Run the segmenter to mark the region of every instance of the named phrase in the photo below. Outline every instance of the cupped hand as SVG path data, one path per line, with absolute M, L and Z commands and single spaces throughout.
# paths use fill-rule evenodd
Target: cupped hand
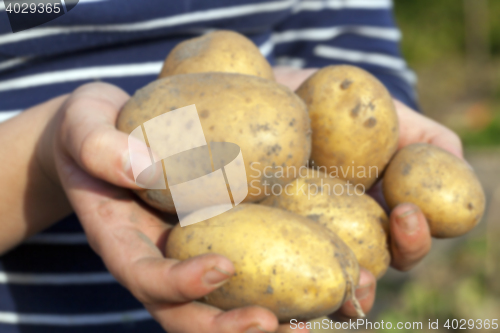
M 424 215 L 418 207 L 410 203 L 403 203 L 394 208 L 390 213 L 390 226 L 389 245 L 392 259 L 391 266 L 402 271 L 408 271 L 421 261 L 427 254 L 431 247 L 431 237 L 429 227 Z M 398 117 L 400 130 L 398 149 L 414 143 L 429 143 L 440 147 L 463 159 L 462 145 L 459 136 L 446 127 L 408 107 L 399 101 L 393 100 Z M 317 71 L 317 69 L 296 69 L 288 67 L 275 67 L 274 72 L 277 81 L 293 90 L 297 89 L 305 80 Z M 359 284 L 356 295 L 365 313 L 370 311 L 375 300 L 376 278 L 366 270 L 362 269 Z M 347 320 L 351 318 L 357 318 L 357 314 L 351 301 L 347 301 L 332 317 L 338 320 Z M 387 210 L 388 209 L 381 191 L 381 183 L 379 182 L 367 193 L 373 197 Z
M 60 184 L 79 218 L 92 248 L 103 260 L 112 275 L 136 297 L 169 333 L 184 332 L 202 333 L 275 332 L 278 328 L 278 320 L 269 310 L 255 306 L 237 309 L 225 312 L 210 306 L 195 301 L 219 287 L 234 274 L 234 266 L 226 257 L 213 254 L 201 256 L 182 261 L 165 258 L 163 251 L 170 226 L 162 221 L 161 216 L 137 200 L 129 189 L 137 189 L 128 160 L 128 135 L 114 129 L 117 115 L 129 96 L 117 87 L 103 83 L 92 83 L 80 87 L 68 97 L 44 135 L 39 154 L 44 170 L 55 182 Z
M 423 213 L 418 207 L 410 203 L 402 203 L 394 208 L 390 213 L 390 244 L 392 255 L 391 265 L 395 268 L 402 271 L 410 270 L 424 258 L 431 248 L 431 238 L 429 226 Z M 426 143 L 435 145 L 463 159 L 463 152 L 460 138 L 453 131 L 431 119 L 413 110 L 397 100 L 393 100 L 398 117 L 400 132 L 399 136 L 398 149 L 414 143 Z M 381 192 L 381 182 L 370 190 L 370 194 L 387 209 L 385 201 Z
M 256 306 L 237 309 L 226 312 L 195 301 L 217 288 L 229 279 L 235 270 L 229 259 L 216 255 L 205 255 L 181 262 L 164 257 L 163 248 L 171 226 L 164 223 L 158 214 L 136 200 L 129 189 L 137 189 L 128 160 L 128 135 L 116 130 L 114 126 L 119 110 L 130 97 L 117 87 L 102 83 L 93 83 L 81 87 L 68 97 L 44 136 L 40 148 L 44 170 L 54 181 L 62 186 L 85 230 L 91 246 L 103 259 L 112 275 L 145 305 L 155 319 L 169 332 L 272 332 L 278 329 L 277 319 L 270 311 Z M 430 249 L 431 241 L 428 225 L 421 211 L 411 204 L 402 204 L 391 212 L 391 248 L 394 268 L 407 271 L 420 261 Z M 400 123 L 399 149 L 414 142 L 425 142 L 438 145 L 462 158 L 460 139 L 448 129 L 395 101 Z M 369 312 L 375 299 L 376 280 L 368 271 L 362 270 L 356 295 L 365 313 Z M 347 302 L 335 315 L 339 318 L 356 318 L 356 312 L 351 302 Z M 285 83 L 299 84 L 315 71 L 308 70 L 298 74 L 296 82 L 291 80 L 289 70 L 284 77 L 277 74 L 277 80 L 289 76 Z M 280 325 L 280 332 L 289 332 L 289 325 Z

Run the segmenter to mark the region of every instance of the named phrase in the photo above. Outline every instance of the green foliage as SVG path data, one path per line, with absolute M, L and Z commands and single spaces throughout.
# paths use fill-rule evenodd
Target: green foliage
M 401 46 L 403 54 L 411 66 L 420 66 L 442 60 L 446 60 L 448 56 L 459 57 L 464 57 L 464 31 L 463 8 L 463 1 L 455 0 L 394 0 L 394 8 L 397 23 L 403 32 L 403 38 Z
M 462 0 L 394 0 L 394 9 L 397 23 L 404 33 L 402 44 L 402 52 L 412 66 L 430 63 L 451 56 L 463 57 L 465 44 L 464 6 Z M 487 1 L 488 9 L 488 15 L 487 19 L 491 56 L 496 57 L 500 56 L 500 21 L 498 17 L 500 10 L 500 1 L 496 0 Z
M 500 145 L 500 112 L 496 114 L 496 115 L 491 123 L 485 128 L 481 130 L 477 131 L 462 131 L 462 133 L 459 133 L 462 139 L 464 146 L 468 148 L 474 147 L 485 146 L 491 146 Z
M 437 253 L 433 251 L 421 265 L 422 269 L 410 271 L 408 280 L 379 280 L 376 299 L 382 311 L 372 321 L 392 322 L 394 328 L 398 322 L 423 322 L 423 331 L 427 331 L 428 320 L 439 320 L 439 332 L 450 332 L 442 326 L 449 319 L 478 319 L 497 318 L 500 311 L 500 279 L 487 270 L 488 265 L 493 268 L 492 261 L 497 261 L 500 255 L 500 246 L 495 247 L 487 243 L 485 236 L 469 237 L 452 241 L 455 243 L 444 252 Z M 459 73 L 464 71 L 465 45 L 464 0 L 394 0 L 396 20 L 403 33 L 402 51 L 409 64 L 421 75 L 421 82 L 424 86 L 426 98 L 433 97 L 428 104 L 441 112 L 447 107 L 453 111 L 453 102 L 459 103 L 468 92 L 460 86 L 462 78 L 450 75 L 450 71 L 442 70 L 452 68 L 451 73 Z M 494 82 L 492 96 L 481 96 L 491 107 L 494 116 L 489 125 L 481 130 L 463 130 L 459 132 L 465 147 L 487 146 L 500 145 L 500 71 L 494 66 L 489 67 L 485 65 L 483 71 L 491 76 Z M 488 18 L 490 48 L 493 64 L 499 63 L 500 53 L 500 0 L 488 0 Z M 445 103 L 434 103 L 438 100 L 445 100 Z M 468 79 L 464 74 L 464 82 Z
M 406 282 L 401 290 L 395 291 L 383 290 L 377 297 L 395 297 L 395 302 L 378 316 L 377 320 L 391 321 L 395 325 L 399 322 L 409 322 L 422 321 L 424 330 L 426 330 L 429 318 L 432 321 L 439 320 L 440 331 L 444 332 L 443 325 L 448 319 L 485 319 L 489 316 L 498 312 L 500 308 L 499 295 L 488 281 L 486 274 L 486 258 L 488 253 L 487 242 L 483 236 L 478 238 L 471 238 L 459 243 L 438 259 L 426 264 L 426 270 L 417 274 L 410 280 Z M 498 283 L 495 278 L 494 283 Z
M 500 11 L 500 1 L 496 0 L 491 0 L 487 2 L 489 7 L 488 9 L 489 17 L 488 16 L 489 32 L 489 39 L 491 47 L 492 56 L 496 57 L 500 56 L 500 21 L 498 18 Z

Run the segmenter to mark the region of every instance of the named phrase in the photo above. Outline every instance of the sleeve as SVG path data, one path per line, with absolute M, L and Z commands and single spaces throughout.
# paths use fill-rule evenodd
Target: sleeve
M 391 0 L 304 0 L 297 3 L 289 17 L 276 26 L 273 33 L 274 53 L 276 64 L 298 67 L 323 67 L 334 64 L 349 64 L 363 68 L 378 78 L 386 87 L 394 97 L 415 110 L 420 110 L 415 90 L 416 76 L 408 67 L 399 50 L 399 43 L 401 39 L 401 34 L 394 21 Z

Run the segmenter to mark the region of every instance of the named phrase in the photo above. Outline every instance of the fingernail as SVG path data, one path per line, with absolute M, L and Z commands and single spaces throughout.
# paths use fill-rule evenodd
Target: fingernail
M 123 156 L 123 169 L 127 175 L 130 179 L 134 180 L 133 170 L 143 170 L 149 167 L 153 164 L 149 155 L 145 155 L 141 153 L 137 152 L 133 152 L 127 151 Z
M 203 278 L 205 283 L 208 285 L 214 286 L 215 285 L 219 285 L 226 282 L 232 275 L 226 271 L 218 267 L 215 267 L 210 270 L 206 272 Z
M 161 179 L 163 174 L 160 172 L 161 164 L 159 163 L 152 163 L 150 155 L 135 153 L 131 156 L 128 152 L 124 157 L 123 167 L 126 175 L 131 181 L 144 188 L 157 188 L 156 183 Z M 135 179 L 134 174 L 134 169 L 136 173 L 137 179 Z
M 369 284 L 362 286 L 358 287 L 356 290 L 355 294 L 358 301 L 366 298 L 371 292 L 371 288 L 373 283 L 369 283 Z
M 397 216 L 397 222 L 400 227 L 400 228 L 404 230 L 406 234 L 413 234 L 416 230 L 417 232 L 419 222 L 418 219 L 417 212 L 418 214 L 418 209 L 413 209 L 409 211 L 408 211 Z
M 244 332 L 247 333 L 271 333 L 271 332 L 264 330 L 260 325 L 249 328 Z

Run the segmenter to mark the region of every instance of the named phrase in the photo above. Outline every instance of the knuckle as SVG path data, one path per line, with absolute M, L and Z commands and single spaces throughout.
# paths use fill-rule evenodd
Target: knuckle
M 68 125 L 68 124 L 77 113 L 80 108 L 81 103 L 81 99 L 78 95 L 73 92 L 68 98 L 63 105 L 64 111 L 63 125 Z
M 130 283 L 132 284 L 127 285 L 127 288 L 138 301 L 143 304 L 150 304 L 155 303 L 151 298 L 148 293 L 135 283 Z

